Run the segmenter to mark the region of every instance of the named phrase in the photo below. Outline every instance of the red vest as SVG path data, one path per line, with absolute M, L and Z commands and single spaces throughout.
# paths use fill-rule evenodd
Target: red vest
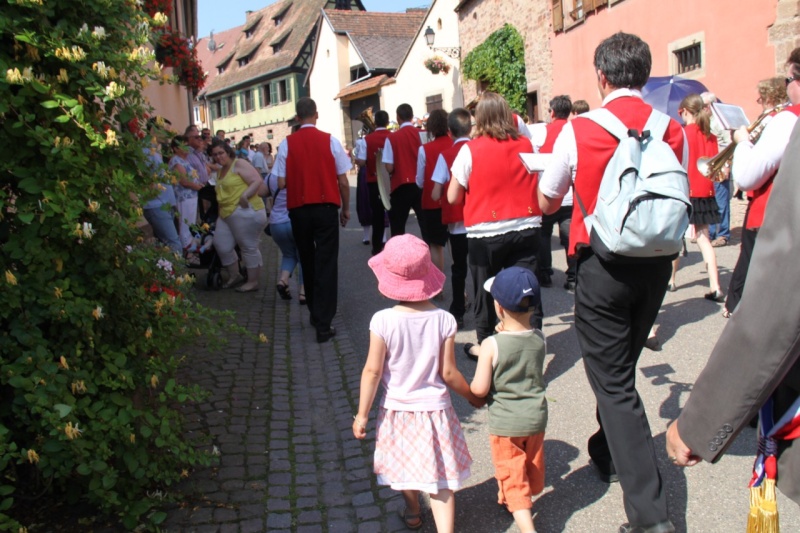
M 288 155 L 286 163 L 286 192 L 287 208 L 291 209 L 311 204 L 321 204 L 328 203 L 340 206 L 341 202 L 335 161 L 330 148 L 331 135 L 320 131 L 314 127 L 304 127 L 287 137 Z
M 688 150 L 689 163 L 688 164 L 688 173 L 691 198 L 707 198 L 715 196 L 714 182 L 699 171 L 696 164 L 699 158 L 704 157 L 712 157 L 718 154 L 718 146 L 716 138 L 711 135 L 705 137 L 697 124 L 689 124 L 684 129 Z
M 442 203 L 442 224 L 452 224 L 464 221 L 464 198 L 458 204 L 450 204 L 446 199 L 447 191 L 449 187 L 449 181 L 443 185 L 443 195 L 445 199 Z M 463 141 L 454 144 L 449 148 L 445 150 L 441 154 L 447 166 L 448 172 L 450 176 L 450 169 L 459 152 L 467 142 Z
M 445 135 L 423 145 L 423 149 L 425 154 L 425 166 L 421 205 L 422 209 L 441 209 L 443 204 L 442 199 L 435 201 L 431 198 L 431 194 L 434 184 L 431 178 L 440 154 L 447 149 L 453 146 L 453 140 L 447 135 Z
M 416 184 L 416 166 L 419 148 L 422 144 L 418 129 L 412 126 L 404 126 L 399 129 L 388 136 L 392 147 L 394 172 L 391 177 L 391 192 L 401 185 L 411 183 Z
M 488 137 L 479 137 L 468 142 L 472 160 L 472 168 L 465 197 L 464 217 L 465 225 L 469 227 L 484 222 L 493 222 L 541 215 L 537 194 L 537 177 L 528 173 L 519 157 L 519 153 L 530 153 L 532 150 L 531 141 L 522 135 L 516 140 L 499 141 Z
M 369 134 L 365 137 L 367 154 L 366 155 L 366 178 L 368 183 L 373 183 L 377 182 L 376 163 L 377 165 L 377 151 L 384 148 L 386 139 L 389 135 L 390 131 L 386 129 L 382 129 Z
M 558 136 L 568 121 L 565 119 L 555 119 L 554 121 L 546 125 L 546 138 L 544 144 L 539 148 L 539 153 L 552 153 L 555 142 Z
M 571 121 L 576 139 L 578 158 L 574 187 L 575 196 L 579 196 L 588 213 L 592 214 L 595 208 L 600 184 L 606 167 L 618 145 L 618 141 L 604 129 L 589 119 L 579 116 Z M 626 126 L 641 132 L 653 108 L 640 98 L 630 96 L 616 98 L 604 106 L 621 120 Z M 570 233 L 569 255 L 575 255 L 579 244 L 589 246 L 589 236 L 585 226 L 583 214 L 576 199 L 574 203 Z M 678 158 L 682 160 L 683 148 L 683 135 L 682 128 L 675 120 L 671 120 L 663 140 L 668 143 Z
M 765 212 L 773 184 L 774 178 L 777 172 L 767 180 L 767 182 L 753 192 L 745 225 L 745 229 L 756 229 L 761 227 L 764 218 Z M 800 117 L 800 104 L 787 107 L 784 111 L 788 111 Z

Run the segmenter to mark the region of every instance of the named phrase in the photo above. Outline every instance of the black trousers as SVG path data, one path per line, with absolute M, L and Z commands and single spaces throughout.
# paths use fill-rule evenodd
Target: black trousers
M 589 455 L 598 467 L 607 473 L 617 473 L 623 492 L 624 505 L 629 522 L 636 526 L 645 526 L 668 520 L 667 500 L 658 468 L 651 432 L 642 401 L 635 387 L 637 363 L 650 329 L 654 323 L 663 299 L 671 272 L 670 260 L 653 264 L 613 265 L 601 261 L 588 250 L 582 254 L 578 262 L 575 307 L 576 330 L 588 379 L 596 398 L 599 429 L 588 441 Z
M 421 189 L 414 183 L 407 183 L 396 188 L 391 194 L 391 209 L 389 212 L 390 228 L 392 237 L 399 235 L 405 234 L 405 227 L 411 209 L 413 209 L 418 219 L 422 216 L 421 203 Z
M 452 302 L 448 311 L 456 317 L 463 317 L 466 311 L 465 288 L 467 272 L 468 240 L 466 233 L 462 234 L 449 234 L 449 240 L 452 257 L 451 275 L 452 297 Z
M 473 307 L 478 343 L 493 334 L 497 320 L 492 297 L 483 287 L 485 281 L 494 276 L 502 269 L 513 266 L 520 266 L 536 272 L 538 248 L 540 241 L 539 227 L 520 231 L 512 231 L 499 236 L 479 238 L 468 238 L 468 261 L 473 283 L 474 303 Z M 534 327 L 541 329 L 543 316 L 542 305 L 535 307 L 531 322 Z
M 374 255 L 383 251 L 383 238 L 385 226 L 385 210 L 382 202 L 380 198 L 377 182 L 371 183 L 367 183 L 369 197 L 369 201 L 372 217 L 371 223 L 372 233 L 371 241 L 372 253 Z
M 552 247 L 551 240 L 554 228 L 557 224 L 559 229 L 559 240 L 566 253 L 569 248 L 569 238 L 573 206 L 561 206 L 558 211 L 549 215 L 543 215 L 542 219 L 541 234 L 541 240 L 538 257 L 538 266 L 541 271 L 552 275 Z M 577 258 L 571 257 L 567 253 L 567 265 L 566 276 L 568 281 L 575 282 Z
M 733 312 L 736 308 L 742 296 L 745 284 L 750 262 L 758 234 L 758 228 L 754 229 L 742 229 L 740 254 L 738 258 L 729 282 L 728 293 L 725 303 L 725 309 L 729 312 Z M 750 203 L 748 205 L 744 220 L 744 225 L 746 226 L 750 211 Z
M 339 214 L 337 205 L 331 204 L 311 204 L 289 210 L 289 215 L 292 225 L 292 231 L 302 267 L 307 304 L 311 314 L 311 322 L 318 331 L 328 331 L 337 309 L 338 287 Z

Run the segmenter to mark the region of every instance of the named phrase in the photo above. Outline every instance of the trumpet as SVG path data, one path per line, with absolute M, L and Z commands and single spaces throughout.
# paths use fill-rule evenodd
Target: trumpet
M 710 179 L 718 180 L 718 177 L 730 163 L 733 157 L 736 143 L 732 142 L 712 158 L 706 157 L 702 157 L 698 159 L 696 165 L 699 172 L 704 176 Z M 766 110 L 751 124 L 747 128 L 751 142 L 756 143 L 767 123 L 767 119 L 784 110 L 789 104 L 783 104 L 770 109 Z

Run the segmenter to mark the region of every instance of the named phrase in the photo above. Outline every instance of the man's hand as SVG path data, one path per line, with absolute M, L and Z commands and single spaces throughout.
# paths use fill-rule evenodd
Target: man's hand
M 350 216 L 349 209 L 344 209 L 344 207 L 341 211 L 340 216 L 340 222 L 342 227 L 346 227 L 347 224 L 350 218 Z
M 683 467 L 688 466 L 694 466 L 700 462 L 701 458 L 692 454 L 691 450 L 686 445 L 681 438 L 678 431 L 677 423 L 673 421 L 668 428 L 666 434 L 666 449 L 669 459 L 674 465 Z
M 733 138 L 733 142 L 737 144 L 745 141 L 749 141 L 750 137 L 750 134 L 745 126 L 743 126 L 738 129 L 734 131 L 732 138 Z

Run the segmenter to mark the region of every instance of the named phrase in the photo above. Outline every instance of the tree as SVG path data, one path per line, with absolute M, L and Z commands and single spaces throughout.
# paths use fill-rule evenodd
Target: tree
M 481 44 L 473 49 L 463 60 L 462 67 L 465 78 L 488 83 L 487 90 L 499 93 L 505 98 L 512 109 L 519 111 L 524 110 L 527 87 L 526 83 L 524 53 L 524 41 L 518 31 L 511 24 L 505 24 L 502 28 L 494 32 Z

